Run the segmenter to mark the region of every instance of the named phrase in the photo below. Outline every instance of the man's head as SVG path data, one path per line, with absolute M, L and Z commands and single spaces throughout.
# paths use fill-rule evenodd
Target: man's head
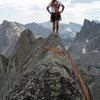
M 52 0 L 54 2 L 57 0 Z

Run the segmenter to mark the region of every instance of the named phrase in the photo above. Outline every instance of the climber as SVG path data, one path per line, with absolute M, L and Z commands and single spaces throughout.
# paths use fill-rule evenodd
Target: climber
M 58 34 L 59 26 L 59 22 L 61 19 L 61 14 L 64 10 L 65 7 L 64 6 L 61 2 L 56 0 L 52 0 L 47 7 L 47 10 L 51 15 L 52 29 L 54 33 L 56 31 Z M 62 8 L 60 12 L 60 5 Z M 51 10 L 49 9 L 51 6 Z

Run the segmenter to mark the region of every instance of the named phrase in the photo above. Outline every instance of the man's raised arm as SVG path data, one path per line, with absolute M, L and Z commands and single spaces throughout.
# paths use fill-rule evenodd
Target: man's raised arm
M 51 14 L 51 13 L 49 9 L 51 7 L 48 7 L 46 8 L 49 13 Z
M 65 7 L 64 5 L 60 6 L 62 7 L 62 9 L 60 13 L 62 13 L 64 11 Z

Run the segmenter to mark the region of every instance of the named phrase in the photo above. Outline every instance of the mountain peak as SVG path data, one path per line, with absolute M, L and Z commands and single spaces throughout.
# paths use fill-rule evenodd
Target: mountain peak
M 8 23 L 10 21 L 4 20 L 3 19 L 3 23 Z
M 86 57 L 84 60 L 82 59 L 83 57 L 80 59 L 84 61 L 81 61 L 81 64 L 85 65 L 85 63 L 88 67 L 88 65 L 92 65 L 93 67 L 94 63 L 98 66 L 99 64 L 99 60 L 100 56 L 96 55 L 95 58 L 93 52 L 94 54 L 94 52 L 99 54 L 100 48 L 100 43 L 99 45 L 100 39 L 100 24 L 95 23 L 94 21 L 90 21 L 86 19 L 84 20 L 84 24 L 80 32 L 76 34 L 76 35 L 73 45 L 74 43 L 74 47 L 72 47 L 75 54 L 73 54 L 75 58 L 76 57 L 80 58 L 82 54 L 85 58 L 85 56 L 88 58 L 86 59 Z M 90 63 L 87 59 L 91 59 L 88 57 L 90 57 L 93 56 L 90 61 Z M 94 51 L 98 50 L 97 51 L 97 52 Z M 78 56 L 80 56 L 80 57 L 79 57 Z
M 84 21 L 84 25 L 82 26 L 90 26 L 93 25 L 91 26 L 98 25 L 100 24 L 99 21 L 92 20 L 92 21 L 85 19 Z
M 13 23 L 6 20 L 3 20 L 3 23 L 1 25 L 5 27 L 10 26 L 11 26 L 11 23 Z
M 41 40 L 40 42 L 41 38 L 36 39 L 32 42 L 32 45 L 30 45 L 29 40 L 33 39 L 32 38 L 32 35 L 30 30 L 25 30 L 20 36 L 18 40 L 18 45 L 15 47 L 19 47 L 14 49 L 18 51 L 13 55 L 12 56 L 12 61 L 11 59 L 7 67 L 9 69 L 6 76 L 7 76 L 5 82 L 7 84 L 4 84 L 4 89 L 5 89 L 2 94 L 5 96 L 4 94 L 7 94 L 4 100 L 35 100 L 33 99 L 40 100 L 64 100 L 81 100 L 81 98 L 83 98 L 82 100 L 85 100 L 83 95 L 82 90 L 73 70 L 70 69 L 72 69 L 71 66 L 65 56 L 56 55 L 55 52 L 57 52 L 57 51 L 53 50 L 49 50 L 45 49 L 44 48 L 54 48 L 58 49 L 58 53 L 62 50 L 63 51 L 64 51 L 64 47 L 58 34 L 54 32 L 52 33 L 46 38 L 42 41 Z M 10 88 L 12 90 L 9 92 Z M 39 48 L 40 47 L 45 47 L 43 48 Z M 27 36 L 28 34 L 29 32 L 29 36 Z M 7 88 L 6 90 L 5 88 L 6 86 Z M 29 37 L 30 35 L 30 39 Z
M 61 46 L 61 48 L 63 48 L 64 51 L 66 51 L 63 43 L 58 33 L 55 32 L 53 32 L 48 36 L 46 41 L 44 44 L 49 48 L 50 47 L 50 48 L 53 48 L 59 45 Z M 47 43 L 49 43 L 47 44 Z M 50 46 L 48 47 L 48 46 Z M 45 43 L 46 43 L 46 44 Z
M 88 26 L 91 22 L 89 20 L 85 19 L 84 22 L 84 26 Z

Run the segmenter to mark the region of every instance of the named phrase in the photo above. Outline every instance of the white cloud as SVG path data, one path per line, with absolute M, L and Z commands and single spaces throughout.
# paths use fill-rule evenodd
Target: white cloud
M 2 16 L 1 14 L 0 17 L 1 21 L 5 19 L 12 21 L 17 21 L 22 23 L 37 22 L 43 22 L 49 20 L 50 16 L 46 10 L 46 7 L 51 0 L 0 0 L 0 12 L 2 12 Z M 98 0 L 90 0 L 92 2 L 88 2 L 89 0 L 87 2 L 89 3 L 82 3 L 82 0 L 76 0 L 77 3 L 72 3 L 71 1 L 73 0 L 60 0 L 65 6 L 65 10 L 62 14 L 62 22 L 67 23 L 71 21 L 78 23 L 81 23 L 82 24 L 84 19 L 86 18 L 92 20 L 100 20 L 100 1 Z M 9 11 L 8 15 L 7 13 L 6 15 L 8 9 Z
M 96 1 L 100 1 L 98 0 L 71 0 L 72 3 L 88 3 Z
M 66 17 L 66 21 L 69 21 L 67 22 L 72 21 L 77 22 L 82 24 L 84 20 L 85 19 L 96 20 L 100 20 L 100 1 L 93 1 L 95 2 L 87 3 L 70 3 L 67 7 L 65 12 L 64 13 L 64 20 Z

